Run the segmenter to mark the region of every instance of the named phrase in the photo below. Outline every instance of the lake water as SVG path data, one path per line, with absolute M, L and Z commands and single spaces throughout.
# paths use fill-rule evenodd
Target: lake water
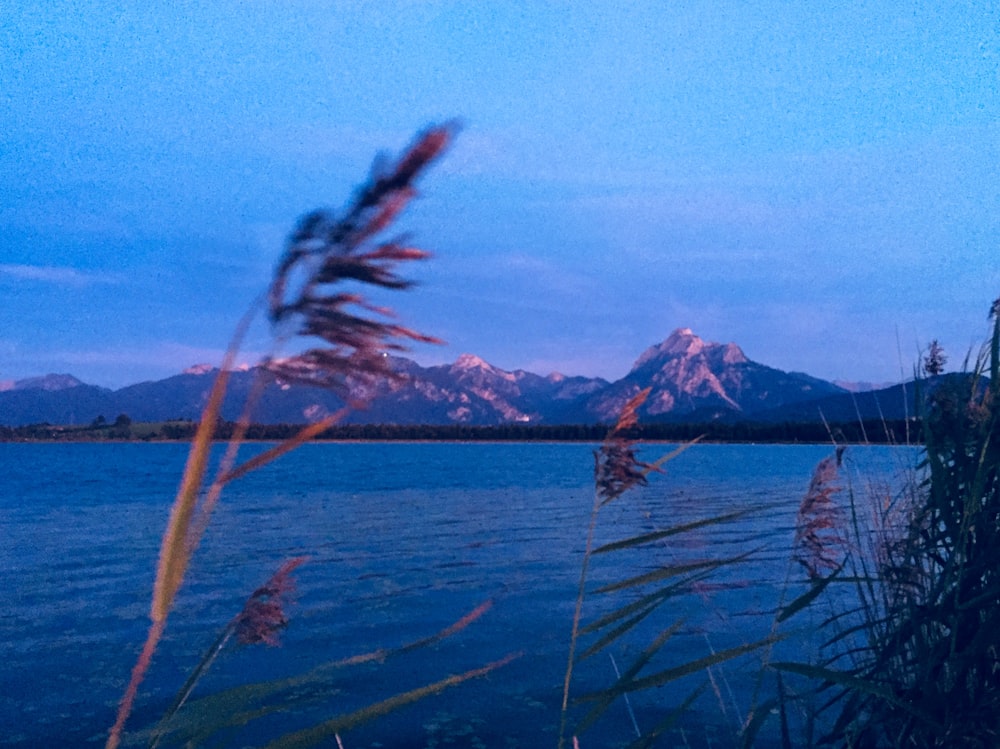
M 488 599 L 495 604 L 479 621 L 438 644 L 298 683 L 285 710 L 218 737 L 212 746 L 263 745 L 265 740 L 518 652 L 521 657 L 498 670 L 343 735 L 345 747 L 554 747 L 573 610 L 593 495 L 591 446 L 576 444 L 392 444 L 310 444 L 228 487 L 185 583 L 128 727 L 134 732 L 155 724 L 207 647 L 255 589 L 290 557 L 310 557 L 295 573 L 297 590 L 280 648 L 229 645 L 195 689 L 191 709 L 217 710 L 199 699 L 240 684 L 293 677 L 328 661 L 406 643 L 437 632 Z M 186 456 L 183 444 L 0 444 L 0 563 L 8 595 L 0 617 L 0 746 L 101 746 L 148 625 L 149 598 L 160 537 Z M 824 446 L 696 445 L 668 465 L 667 472 L 601 511 L 597 535 L 604 542 L 746 507 L 770 504 L 770 509 L 724 526 L 707 527 L 646 548 L 594 558 L 590 588 L 677 562 L 755 552 L 752 558 L 672 599 L 614 650 L 581 663 L 574 680 L 574 695 L 609 685 L 650 636 L 683 618 L 683 624 L 660 657 L 667 666 L 766 636 L 791 569 L 789 555 L 797 509 L 816 463 L 832 451 Z M 726 745 L 749 704 L 753 657 L 714 670 L 710 687 L 680 723 L 690 745 Z M 846 477 L 858 488 L 913 466 L 918 453 L 910 448 L 851 447 Z M 583 738 L 583 747 L 624 746 L 635 734 L 627 706 L 617 702 Z M 636 721 L 647 730 L 682 700 L 695 682 L 632 696 Z M 592 616 L 610 597 L 590 595 L 585 616 Z M 646 444 L 640 456 L 651 461 L 670 447 Z

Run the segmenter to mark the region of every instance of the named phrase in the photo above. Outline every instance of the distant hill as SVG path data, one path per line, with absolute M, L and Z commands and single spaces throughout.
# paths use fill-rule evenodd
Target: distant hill
M 84 385 L 81 381 L 69 374 L 50 374 L 42 376 L 13 381 L 0 381 L 0 392 L 15 390 L 26 390 L 39 389 L 47 391 L 57 391 Z
M 626 376 L 612 383 L 600 378 L 503 370 L 467 353 L 451 364 L 424 367 L 406 358 L 392 357 L 388 364 L 402 377 L 386 379 L 364 390 L 361 383 L 348 383 L 353 396 L 370 402 L 367 409 L 350 413 L 345 423 L 464 425 L 609 423 L 615 419 L 625 401 L 645 387 L 652 389 L 640 415 L 643 422 L 820 421 L 820 411 L 828 420 L 855 419 L 857 411 L 870 416 L 881 408 L 886 416 L 902 411 L 902 390 L 897 396 L 892 389 L 852 394 L 838 385 L 800 373 L 789 373 L 749 360 L 737 345 L 706 342 L 684 327 L 642 353 Z M 102 415 L 108 422 L 125 413 L 135 421 L 200 418 L 216 369 L 198 364 L 183 373 L 157 381 L 138 383 L 115 391 L 86 384 L 69 375 L 50 375 L 18 381 L 0 392 L 0 425 L 15 426 L 36 423 L 87 425 Z M 260 424 L 303 423 L 340 409 L 344 402 L 332 392 L 264 377 L 267 381 L 252 419 Z M 233 371 L 222 418 L 235 421 L 259 371 Z

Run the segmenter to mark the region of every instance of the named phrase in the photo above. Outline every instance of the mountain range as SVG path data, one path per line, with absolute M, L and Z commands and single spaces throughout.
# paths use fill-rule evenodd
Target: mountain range
M 687 328 L 681 328 L 640 355 L 627 375 L 616 381 L 555 373 L 544 376 L 522 370 L 504 371 L 471 354 L 463 354 L 454 363 L 425 367 L 403 357 L 390 357 L 389 366 L 401 377 L 384 379 L 362 391 L 361 383 L 347 383 L 369 406 L 349 414 L 346 423 L 493 425 L 507 423 L 539 424 L 612 423 L 624 404 L 644 387 L 652 389 L 639 415 L 643 422 L 780 421 L 808 422 L 905 417 L 908 405 L 904 386 L 860 393 L 802 373 L 786 372 L 749 360 L 737 345 L 706 342 Z M 208 365 L 197 365 L 163 380 L 135 384 L 116 390 L 86 384 L 70 375 L 49 375 L 0 384 L 0 425 L 12 426 L 42 423 L 80 425 L 126 413 L 133 421 L 198 420 L 217 370 Z M 269 378 L 252 419 L 259 423 L 304 423 L 339 409 L 344 401 L 330 391 Z M 258 373 L 255 369 L 233 372 L 222 416 L 235 421 Z

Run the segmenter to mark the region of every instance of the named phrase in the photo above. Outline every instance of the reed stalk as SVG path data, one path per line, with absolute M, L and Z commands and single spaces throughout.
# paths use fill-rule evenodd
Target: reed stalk
M 667 542 L 674 537 L 717 526 L 745 515 L 752 510 L 743 510 L 660 529 L 596 546 L 594 542 L 600 511 L 632 490 L 647 484 L 648 476 L 695 444 L 698 440 L 682 445 L 651 464 L 639 460 L 634 432 L 638 422 L 637 412 L 650 392 L 644 389 L 628 401 L 595 456 L 594 480 L 595 490 L 574 609 L 563 688 L 558 745 L 561 749 L 571 740 L 577 747 L 580 735 L 591 727 L 619 697 L 624 701 L 637 737 L 630 747 L 649 747 L 678 720 L 700 695 L 702 687 L 695 688 L 682 703 L 644 733 L 635 716 L 629 697 L 633 693 L 657 688 L 692 675 L 707 674 L 709 682 L 714 679 L 713 668 L 756 651 L 770 642 L 770 638 L 717 651 L 709 645 L 707 655 L 650 671 L 666 647 L 680 631 L 684 620 L 675 620 L 660 630 L 631 662 L 619 669 L 610 648 L 630 635 L 638 638 L 638 627 L 670 600 L 690 593 L 696 585 L 725 566 L 747 560 L 753 552 L 730 558 L 713 558 L 663 564 L 650 571 L 623 577 L 589 592 L 595 595 L 624 596 L 626 602 L 587 622 L 584 617 L 590 566 L 595 557 L 625 552 Z M 604 650 L 613 659 L 616 676 L 614 683 L 603 689 L 578 696 L 575 702 L 592 706 L 570 731 L 571 688 L 576 664 Z M 578 653 L 583 637 L 590 643 Z
M 395 274 L 397 264 L 428 258 L 428 254 L 397 239 L 380 242 L 376 240 L 415 195 L 414 181 L 446 148 L 457 129 L 451 124 L 426 129 L 395 164 L 375 169 L 341 218 L 321 209 L 305 216 L 293 233 L 267 293 L 268 313 L 276 332 L 275 348 L 293 339 L 311 347 L 287 357 L 267 356 L 259 368 L 271 377 L 327 387 L 336 391 L 353 407 L 364 405 L 351 395 L 358 385 L 394 375 L 385 361 L 384 352 L 405 350 L 406 341 L 437 342 L 434 338 L 391 321 L 392 311 L 369 304 L 361 294 L 339 290 L 344 283 L 393 289 L 408 289 L 412 283 Z M 215 478 L 207 480 L 209 458 L 231 373 L 247 328 L 259 310 L 256 305 L 241 319 L 215 379 L 189 451 L 186 465 L 162 540 L 150 609 L 151 623 L 107 739 L 106 749 L 118 747 L 140 685 L 147 673 L 188 568 L 226 484 L 282 456 L 338 421 L 346 411 L 335 413 L 241 465 L 235 464 L 260 384 L 256 385 L 230 440 Z M 294 289 L 290 279 L 303 275 L 306 282 Z
M 823 742 L 839 745 L 865 747 L 993 747 L 1000 741 L 1000 407 L 1000 299 L 991 307 L 992 333 L 970 368 L 968 358 L 961 374 L 943 375 L 941 350 L 932 351 L 925 361 L 926 378 L 917 380 L 923 439 L 921 484 L 879 505 L 873 526 L 863 523 L 853 501 L 850 527 L 855 541 L 849 559 L 857 605 L 827 619 L 826 627 L 835 628 L 827 644 L 841 649 L 818 663 L 773 663 L 771 667 L 810 678 L 828 697 L 823 709 L 837 709 Z

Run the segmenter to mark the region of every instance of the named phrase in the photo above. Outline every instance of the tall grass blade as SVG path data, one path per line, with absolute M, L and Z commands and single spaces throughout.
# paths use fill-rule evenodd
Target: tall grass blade
M 705 690 L 707 686 L 703 685 L 696 689 L 683 700 L 681 704 L 672 710 L 645 735 L 628 745 L 627 749 L 648 749 L 667 731 L 671 729 L 677 722 L 692 706 Z
M 819 579 L 813 582 L 807 591 L 785 606 L 778 612 L 777 619 L 777 623 L 782 623 L 810 605 L 817 599 L 836 578 L 842 568 L 842 566 L 827 576 Z
M 488 600 L 435 634 L 408 642 L 394 648 L 382 648 L 323 663 L 304 673 L 288 678 L 245 684 L 189 702 L 183 713 L 178 710 L 169 711 L 157 730 L 165 735 L 170 732 L 176 740 L 196 744 L 227 728 L 238 727 L 275 713 L 290 710 L 306 701 L 305 695 L 314 694 L 318 699 L 333 691 L 329 681 L 338 671 L 368 663 L 382 663 L 409 652 L 435 645 L 460 632 L 483 616 L 493 605 L 492 600 Z
M 726 566 L 744 561 L 756 554 L 760 550 L 754 550 L 740 555 L 717 560 L 710 559 L 694 562 L 663 566 L 658 569 L 614 583 L 607 584 L 596 589 L 595 593 L 608 593 L 645 585 L 698 571 L 710 570 L 714 571 Z
M 296 434 L 228 471 L 218 480 L 222 483 L 230 483 L 296 449 L 338 423 L 349 413 L 350 409 L 345 407 L 330 415 L 318 421 L 304 427 Z
M 935 731 L 942 731 L 944 727 L 930 720 L 928 716 L 915 707 L 895 696 L 890 689 L 880 684 L 861 677 L 856 677 L 840 671 L 807 664 L 790 662 L 774 662 L 769 665 L 775 669 L 794 673 L 831 684 L 846 687 L 852 691 L 873 696 L 907 713 L 925 723 Z
M 440 693 L 469 680 L 484 677 L 524 655 L 519 652 L 510 654 L 501 659 L 482 666 L 394 696 L 353 712 L 339 716 L 312 727 L 286 735 L 265 745 L 265 749 L 301 749 L 314 746 L 333 737 L 338 734 L 369 722 L 415 702 Z
M 659 687 L 676 680 L 742 656 L 776 643 L 784 638 L 778 636 L 766 638 L 747 644 L 719 651 L 711 655 L 674 667 L 662 670 L 648 676 L 621 683 L 611 688 L 616 694 L 620 694 Z M 585 700 L 593 699 L 597 692 L 591 695 L 583 695 L 580 699 Z
M 711 527 L 739 519 L 757 511 L 757 509 L 740 510 L 671 527 L 667 529 L 639 535 L 619 541 L 605 544 L 593 550 L 592 554 L 597 555 L 640 546 L 659 541 L 670 537 L 707 527 Z
M 678 632 L 683 625 L 683 621 L 677 621 L 668 628 L 660 632 L 617 680 L 614 686 L 602 691 L 581 696 L 579 701 L 596 701 L 597 703 L 576 727 L 574 735 L 580 735 L 596 722 L 617 698 L 623 695 L 625 691 L 620 691 L 615 688 L 621 684 L 631 682 L 634 678 L 660 650 L 666 642 Z

